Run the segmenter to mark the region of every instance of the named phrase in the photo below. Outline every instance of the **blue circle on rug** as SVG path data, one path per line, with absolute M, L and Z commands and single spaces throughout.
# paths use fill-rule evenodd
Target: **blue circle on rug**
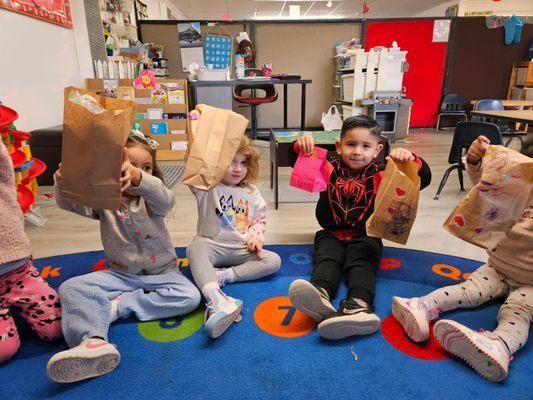
M 261 330 L 254 321 L 254 312 L 259 305 L 272 298 L 287 296 L 290 283 L 297 278 L 309 279 L 312 266 L 313 245 L 281 245 L 265 247 L 281 255 L 282 268 L 276 275 L 256 281 L 228 285 L 223 289 L 228 295 L 244 300 L 243 320 L 233 325 L 226 333 L 216 340 L 209 339 L 197 324 L 203 310 L 199 310 L 186 323 L 189 328 L 174 338 L 168 335 L 161 341 L 147 340 L 139 333 L 139 321 L 132 318 L 112 324 L 108 339 L 116 345 L 122 356 L 121 363 L 115 371 L 102 377 L 73 384 L 64 385 L 51 382 L 46 376 L 46 364 L 52 355 L 67 348 L 65 343 L 45 343 L 30 335 L 23 335 L 21 348 L 13 359 L 0 365 L 3 392 L 15 399 L 45 398 L 80 399 L 150 398 L 179 397 L 187 399 L 324 399 L 357 397 L 382 400 L 394 398 L 441 398 L 451 399 L 484 398 L 529 399 L 533 390 L 529 369 L 533 358 L 530 342 L 519 351 L 510 365 L 509 376 L 503 383 L 492 383 L 478 375 L 468 366 L 452 357 L 436 361 L 413 357 L 397 349 L 386 340 L 381 331 L 376 334 L 334 342 L 321 339 L 316 330 L 299 337 L 278 337 Z M 438 287 L 459 283 L 464 276 L 480 266 L 480 262 L 433 253 L 395 248 L 385 248 L 377 285 L 376 312 L 384 322 L 390 315 L 391 296 L 407 297 L 420 296 Z M 56 288 L 68 278 L 108 267 L 103 252 L 97 251 L 38 259 L 35 264 L 49 283 Z M 500 301 L 495 301 L 474 309 L 464 309 L 446 313 L 445 317 L 465 324 L 474 329 L 494 329 Z M 186 317 L 156 322 L 154 327 L 168 333 L 183 326 Z M 342 283 L 334 305 L 338 305 L 347 291 Z M 176 248 L 178 257 L 185 258 L 185 248 Z M 443 265 L 455 268 L 451 276 Z M 189 267 L 181 267 L 182 271 L 190 277 Z

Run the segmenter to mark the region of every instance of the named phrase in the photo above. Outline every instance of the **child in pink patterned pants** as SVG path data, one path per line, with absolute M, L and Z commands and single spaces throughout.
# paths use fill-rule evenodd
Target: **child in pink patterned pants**
M 31 259 L 22 266 L 13 271 L 0 276 L 0 362 L 10 359 L 17 351 L 20 346 L 20 341 L 14 321 L 9 312 L 9 307 L 19 307 L 22 315 L 41 339 L 48 340 L 62 338 L 61 328 L 60 305 L 58 294 L 40 277 L 39 271 L 33 266 L 33 262 Z
M 0 363 L 10 359 L 17 351 L 20 346 L 19 336 L 13 319 L 10 313 L 10 307 L 17 307 L 39 337 L 46 340 L 50 340 L 62 337 L 60 303 L 57 293 L 41 278 L 39 273 L 33 265 L 29 240 L 25 234 L 23 216 L 17 201 L 13 165 L 5 145 L 0 139 L 0 309 Z

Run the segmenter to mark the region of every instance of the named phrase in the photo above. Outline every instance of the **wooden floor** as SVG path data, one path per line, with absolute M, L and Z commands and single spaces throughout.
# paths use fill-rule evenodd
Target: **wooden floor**
M 451 131 L 441 131 L 437 133 L 432 129 L 411 130 L 407 142 L 397 142 L 394 146 L 406 147 L 424 158 L 429 164 L 432 170 L 433 177 L 431 185 L 421 193 L 417 219 L 406 248 L 416 249 L 459 256 L 484 261 L 486 256 L 483 250 L 453 237 L 441 228 L 442 224 L 453 208 L 464 195 L 460 190 L 456 172 L 452 174 L 439 200 L 432 200 L 440 180 L 448 165 L 447 161 L 452 135 Z M 43 196 L 39 196 L 38 201 L 42 215 L 49 220 L 44 227 L 26 226 L 34 251 L 34 257 L 38 258 L 54 255 L 102 249 L 98 222 L 59 209 L 53 200 L 48 200 Z M 314 215 L 315 203 L 282 203 L 278 210 L 274 210 L 273 193 L 269 184 L 269 148 L 266 142 L 258 142 L 257 146 L 261 153 L 261 179 L 260 190 L 268 204 L 266 244 L 298 244 L 312 243 L 314 235 L 319 228 Z M 195 199 L 187 187 L 178 183 L 173 189 L 176 197 L 176 206 L 173 214 L 168 217 L 168 227 L 175 246 L 187 246 L 193 239 L 196 232 L 197 212 Z M 280 168 L 281 201 L 299 199 L 303 196 L 288 188 L 290 168 Z M 52 191 L 52 187 L 41 187 L 41 193 L 48 193 Z M 466 178 L 466 190 L 470 189 L 471 185 Z M 386 242 L 387 246 L 397 246 L 392 243 Z M 303 199 L 313 199 L 304 194 Z

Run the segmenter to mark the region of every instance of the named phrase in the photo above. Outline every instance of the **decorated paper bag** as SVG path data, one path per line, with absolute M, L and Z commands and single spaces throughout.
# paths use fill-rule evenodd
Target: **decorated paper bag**
M 490 145 L 487 150 L 482 160 L 483 170 L 479 181 L 459 203 L 444 223 L 444 228 L 454 235 L 468 242 L 487 249 L 493 248 L 506 237 L 506 233 L 520 217 L 526 207 L 530 205 L 533 199 L 533 159 L 506 147 Z
M 326 178 L 327 150 L 315 146 L 311 155 L 307 155 L 300 153 L 292 171 L 290 179 L 290 185 L 297 188 L 310 192 L 320 192 L 326 190 L 327 184 Z
M 246 118 L 232 111 L 202 104 L 195 106 L 199 114 L 198 122 L 194 124 L 193 140 L 188 154 L 182 182 L 187 185 L 202 190 L 209 190 L 218 184 L 225 174 L 232 162 L 248 123 Z
M 386 168 L 375 199 L 374 212 L 367 221 L 366 226 L 367 235 L 382 238 L 401 244 L 406 244 L 408 237 L 416 216 L 420 187 L 420 178 L 418 174 L 418 165 L 414 162 L 396 162 L 389 158 L 387 164 Z
M 64 91 L 64 121 L 62 139 L 62 180 L 59 188 L 62 194 L 67 200 L 82 205 L 99 209 L 119 209 L 121 196 L 119 179 L 121 175 L 122 157 L 124 146 L 132 126 L 135 114 L 135 103 L 130 101 L 100 96 L 85 90 L 68 87 Z

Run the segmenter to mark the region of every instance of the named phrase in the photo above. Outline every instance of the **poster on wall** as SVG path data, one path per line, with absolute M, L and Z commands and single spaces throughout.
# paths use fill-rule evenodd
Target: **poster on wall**
M 69 0 L 0 0 L 0 8 L 2 8 L 19 13 L 68 28 L 72 28 L 72 22 L 70 10 Z
M 180 46 L 180 50 L 182 62 L 182 68 L 184 72 L 189 72 L 188 66 L 196 62 L 200 67 L 204 65 L 203 49 L 202 44 L 200 22 L 191 22 L 189 23 L 181 23 L 177 24 L 178 28 L 178 37 Z
M 211 65 L 215 69 L 223 69 L 231 67 L 232 55 L 232 47 L 233 39 L 231 36 L 223 35 L 206 35 L 205 40 L 205 62 L 207 66 Z

